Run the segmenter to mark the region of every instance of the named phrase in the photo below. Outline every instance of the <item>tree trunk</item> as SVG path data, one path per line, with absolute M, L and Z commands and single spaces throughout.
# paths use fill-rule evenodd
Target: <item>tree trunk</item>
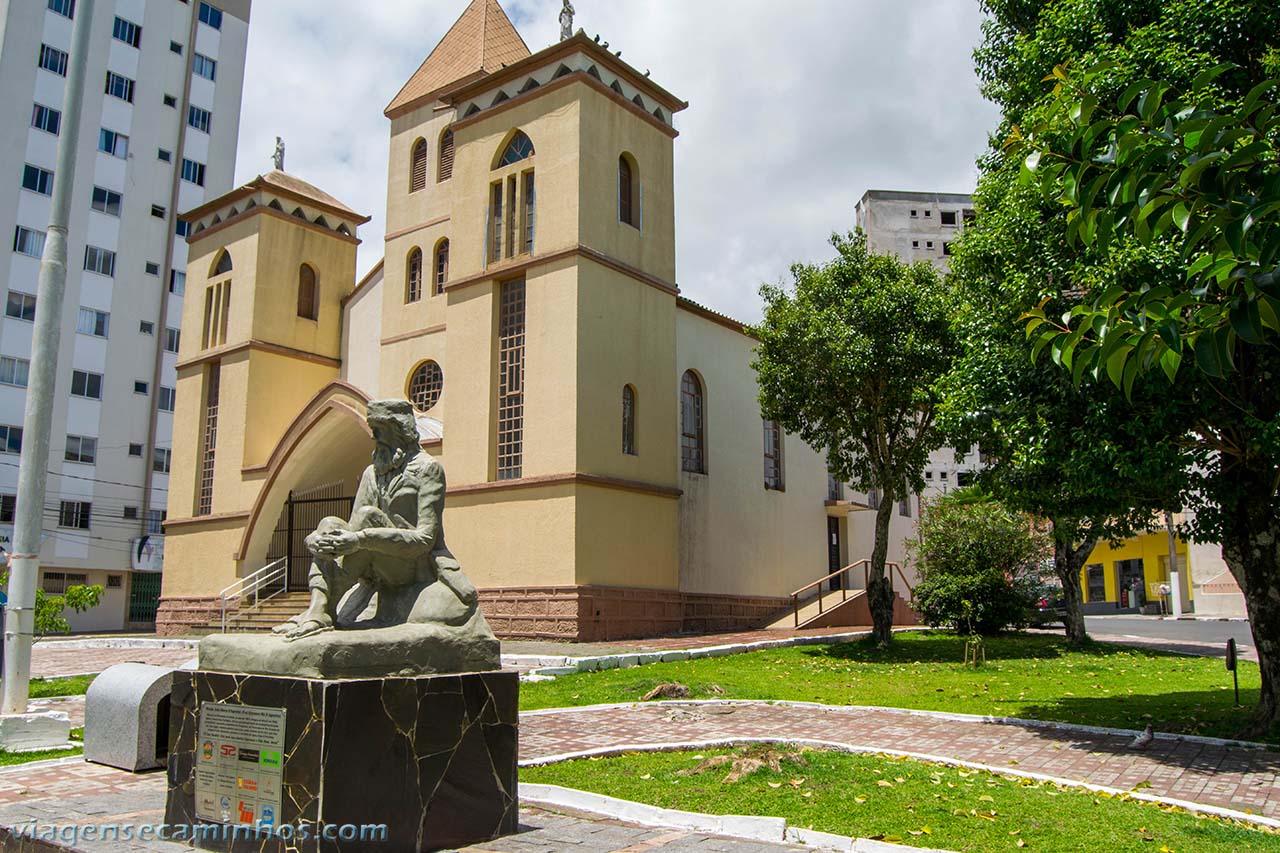
M 873 623 L 873 635 L 880 647 L 886 647 L 891 642 L 895 593 L 885 571 L 890 528 L 895 503 L 886 490 L 877 509 L 875 521 L 875 537 L 867 588 L 868 603 Z
M 1083 596 L 1080 573 L 1085 561 L 1096 545 L 1096 538 L 1087 539 L 1076 548 L 1068 530 L 1074 525 L 1064 525 L 1053 519 L 1054 535 L 1054 569 L 1063 589 L 1065 609 L 1063 618 L 1068 643 L 1075 646 L 1081 645 L 1088 639 L 1085 624 L 1083 609 Z
M 1234 511 L 1224 514 L 1222 549 L 1224 559 L 1244 594 L 1247 612 L 1258 657 L 1261 676 L 1261 690 L 1254 724 L 1243 734 L 1254 738 L 1280 728 L 1277 714 L 1280 689 L 1280 520 L 1272 510 L 1274 500 L 1268 470 L 1254 472 L 1246 471 L 1242 476 L 1250 482 L 1240 490 L 1241 499 Z

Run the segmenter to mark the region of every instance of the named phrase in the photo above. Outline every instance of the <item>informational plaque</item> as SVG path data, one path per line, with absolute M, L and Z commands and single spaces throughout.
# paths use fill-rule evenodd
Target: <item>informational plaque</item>
M 286 709 L 201 702 L 199 713 L 196 771 L 196 814 L 199 819 L 235 825 L 275 826 L 279 818 L 282 801 L 283 755 Z

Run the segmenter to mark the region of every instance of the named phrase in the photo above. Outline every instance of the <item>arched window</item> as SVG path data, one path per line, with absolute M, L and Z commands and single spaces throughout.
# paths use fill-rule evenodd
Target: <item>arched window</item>
M 302 318 L 310 320 L 316 320 L 318 316 L 318 296 L 316 275 L 312 267 L 304 263 L 300 268 L 297 301 L 297 315 Z
M 231 272 L 233 268 L 232 261 L 228 252 L 224 248 L 217 259 L 212 270 L 211 277 L 225 274 Z
M 436 405 L 443 390 L 443 375 L 440 366 L 435 361 L 429 360 L 417 366 L 409 376 L 408 397 L 414 408 L 421 412 L 428 412 Z
M 534 146 L 528 136 L 522 131 L 517 131 L 505 148 L 495 168 L 511 165 L 529 158 L 535 154 Z
M 763 423 L 764 457 L 764 484 L 766 489 L 780 491 L 784 489 L 783 467 L 783 433 L 779 424 L 775 421 L 764 419 Z
M 449 253 L 449 239 L 443 239 L 436 247 L 434 262 L 434 294 L 438 295 L 444 293 L 444 286 L 448 279 Z
M 439 145 L 438 182 L 442 182 L 451 179 L 454 161 L 454 136 L 451 128 L 446 128 L 441 137 Z
M 406 269 L 406 279 L 405 300 L 406 304 L 419 301 L 422 296 L 423 258 L 421 250 L 416 247 L 409 253 Z
M 427 176 L 428 154 L 428 146 L 426 140 L 420 138 L 413 145 L 411 156 L 410 181 L 409 192 L 416 192 L 425 188 Z
M 705 415 L 704 394 L 702 384 L 693 370 L 684 372 L 681 388 L 681 454 L 683 471 L 706 474 Z
M 619 156 L 618 173 L 618 216 L 620 222 L 639 228 L 640 224 L 639 170 L 631 156 L 625 153 Z
M 630 384 L 624 386 L 622 398 L 622 452 L 627 455 L 637 455 L 635 428 L 636 414 L 636 391 Z

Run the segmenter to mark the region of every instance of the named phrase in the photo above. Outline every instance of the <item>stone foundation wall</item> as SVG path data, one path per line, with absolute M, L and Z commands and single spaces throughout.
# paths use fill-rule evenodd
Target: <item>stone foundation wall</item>
M 587 586 L 529 587 L 480 590 L 481 607 L 492 629 L 500 638 L 545 639 L 590 642 L 664 636 L 683 633 L 708 633 L 758 628 L 769 623 L 790 601 L 785 598 L 721 595 L 658 590 Z
M 162 598 L 157 611 L 155 627 L 155 633 L 159 636 L 180 636 L 186 634 L 194 627 L 205 627 L 220 617 L 220 604 L 218 598 Z

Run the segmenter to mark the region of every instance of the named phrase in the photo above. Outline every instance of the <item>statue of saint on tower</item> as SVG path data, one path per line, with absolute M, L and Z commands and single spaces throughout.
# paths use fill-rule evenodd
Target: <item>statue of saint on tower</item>
M 274 164 L 274 168 L 279 171 L 284 171 L 285 144 L 282 138 L 277 135 L 273 158 Z
M 561 28 L 561 33 L 560 37 L 561 41 L 571 38 L 573 34 L 573 19 L 575 14 L 575 10 L 570 0 L 564 0 L 563 8 L 559 16 L 559 20 Z

